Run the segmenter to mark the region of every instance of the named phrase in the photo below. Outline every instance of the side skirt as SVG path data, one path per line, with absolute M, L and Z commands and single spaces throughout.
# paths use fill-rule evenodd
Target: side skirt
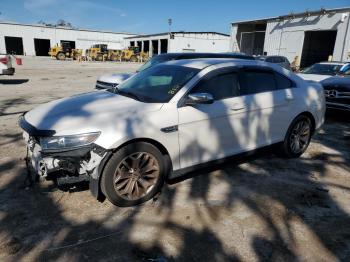
M 177 183 L 200 174 L 211 172 L 222 168 L 222 165 L 230 163 L 236 165 L 253 160 L 267 154 L 273 154 L 275 150 L 282 142 L 278 142 L 271 145 L 265 146 L 258 149 L 253 150 L 227 157 L 216 160 L 214 160 L 185 168 L 179 169 L 174 171 L 170 173 L 167 179 L 168 184 L 172 184 Z M 193 173 L 196 172 L 196 174 Z

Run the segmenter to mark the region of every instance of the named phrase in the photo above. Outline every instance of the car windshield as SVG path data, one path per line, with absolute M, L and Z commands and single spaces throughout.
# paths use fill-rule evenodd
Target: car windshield
M 308 67 L 301 71 L 301 73 L 307 74 L 311 74 L 328 75 L 336 75 L 339 71 L 342 66 L 343 65 L 337 64 L 315 64 L 309 67 Z
M 126 81 L 121 84 L 116 88 L 110 91 L 115 93 L 133 98 L 142 102 L 153 103 L 164 103 L 169 102 L 172 97 L 192 78 L 200 71 L 199 69 L 181 66 L 169 65 L 158 65 L 142 71 L 138 73 Z
M 139 72 L 151 67 L 152 67 L 160 63 L 165 62 L 170 60 L 172 59 L 166 56 L 155 56 L 140 67 L 137 72 Z

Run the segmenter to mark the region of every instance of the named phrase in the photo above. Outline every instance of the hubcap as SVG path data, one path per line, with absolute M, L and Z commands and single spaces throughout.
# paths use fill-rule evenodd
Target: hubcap
M 129 200 L 136 200 L 141 198 L 147 194 L 153 188 L 157 181 L 159 177 L 159 167 L 158 162 L 152 154 L 144 152 L 138 152 L 130 155 L 124 158 L 119 164 L 114 175 L 114 187 L 118 195 L 123 198 Z
M 290 141 L 290 146 L 292 151 L 297 154 L 304 151 L 306 148 L 308 144 L 310 137 L 311 132 L 310 131 L 310 124 L 308 121 L 304 120 L 299 122 L 298 122 L 293 129 L 291 134 Z

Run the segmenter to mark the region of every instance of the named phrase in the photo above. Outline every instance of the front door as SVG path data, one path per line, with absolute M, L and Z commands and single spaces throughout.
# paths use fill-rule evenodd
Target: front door
M 245 108 L 244 101 L 239 95 L 239 81 L 238 72 L 231 68 L 214 70 L 203 78 L 189 93 L 208 93 L 214 96 L 215 101 L 211 104 L 199 104 L 192 106 L 186 105 L 178 109 L 179 119 L 179 124 L 178 129 L 179 133 L 180 155 L 180 164 L 182 168 L 225 157 L 232 154 L 236 150 L 244 148 L 246 138 L 247 124 L 246 113 L 243 109 Z

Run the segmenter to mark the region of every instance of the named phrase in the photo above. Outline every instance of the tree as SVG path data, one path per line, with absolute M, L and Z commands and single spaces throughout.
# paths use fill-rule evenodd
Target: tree
M 66 21 L 62 19 L 59 19 L 55 24 L 44 22 L 46 21 L 41 20 L 37 23 L 40 24 L 47 26 L 58 27 L 63 27 L 74 28 L 74 27 L 71 23 Z

